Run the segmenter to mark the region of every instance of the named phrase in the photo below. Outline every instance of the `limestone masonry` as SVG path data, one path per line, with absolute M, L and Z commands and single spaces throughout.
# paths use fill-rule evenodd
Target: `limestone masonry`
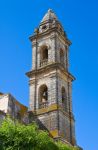
M 28 108 L 27 107 L 23 105 L 19 102 L 10 94 L 6 94 L 0 93 L 0 120 L 4 119 L 6 115 L 8 115 L 12 117 L 13 119 L 17 119 L 22 122 L 26 122 L 27 121 L 26 117 L 27 119 L 27 112 Z
M 73 76 L 69 71 L 69 47 L 71 43 L 66 34 L 62 26 L 57 17 L 52 10 L 49 9 L 48 11 L 40 23 L 38 28 L 36 29 L 34 35 L 30 36 L 30 40 L 32 44 L 32 67 L 31 71 L 27 73 L 28 78 L 29 76 L 30 98 L 29 107 L 29 111 L 32 111 L 34 116 L 39 119 L 42 123 L 48 130 L 53 137 L 53 138 L 62 140 L 73 145 L 76 145 L 75 133 L 74 120 L 74 116 L 72 110 L 72 82 L 75 78 Z
M 68 39 L 65 31 L 54 12 L 53 11 L 49 9 L 48 11 L 43 18 L 38 27 L 30 38 L 30 39 L 32 46 L 32 66 L 31 71 L 27 72 L 26 74 L 29 78 L 29 85 L 30 93 L 29 104 L 29 108 L 27 111 L 27 107 L 21 104 L 10 94 L 6 94 L 0 93 L 0 120 L 4 119 L 7 114 L 9 114 L 12 118 L 17 119 L 25 123 L 29 123 L 33 121 L 36 121 L 39 125 L 39 127 L 48 131 L 49 131 L 50 136 L 51 136 L 56 140 L 60 140 L 66 143 L 68 143 L 75 146 L 76 145 L 75 130 L 75 125 L 74 123 L 75 121 L 72 108 L 72 83 L 75 79 L 73 75 L 69 72 L 69 48 L 71 44 L 70 40 Z

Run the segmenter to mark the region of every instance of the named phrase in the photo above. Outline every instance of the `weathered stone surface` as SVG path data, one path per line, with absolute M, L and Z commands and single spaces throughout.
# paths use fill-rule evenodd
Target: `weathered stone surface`
M 1 95 L 0 96 L 0 111 L 2 112 L 0 116 L 1 116 L 0 119 L 4 119 L 5 117 L 5 115 L 9 115 L 10 116 L 14 119 L 18 119 L 18 120 L 23 122 L 27 120 L 25 119 L 26 117 L 27 112 L 28 108 L 19 102 L 10 94 L 3 94 Z
M 35 31 L 37 31 L 34 35 L 30 37 L 30 39 L 32 43 L 32 69 L 31 71 L 27 73 L 27 75 L 30 79 L 29 83 L 30 87 L 30 105 L 29 110 L 33 112 L 34 112 L 34 116 L 43 124 L 52 135 L 55 138 L 60 138 L 74 145 L 76 144 L 75 135 L 74 122 L 74 118 L 72 112 L 72 82 L 75 78 L 68 72 L 69 66 L 69 47 L 71 43 L 67 38 L 67 37 L 61 24 L 58 20 L 54 13 L 53 13 L 50 9 L 41 22 L 39 28 Z M 43 87 L 47 87 L 47 91 L 44 91 Z
M 0 110 L 0 124 L 2 121 L 2 119 L 3 121 L 6 115 L 3 111 Z

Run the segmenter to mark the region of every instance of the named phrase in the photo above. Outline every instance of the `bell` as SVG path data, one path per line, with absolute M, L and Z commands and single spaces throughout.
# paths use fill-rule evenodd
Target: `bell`
M 45 103 L 46 101 L 46 99 L 44 98 L 42 98 L 42 103 Z
M 45 93 L 44 91 L 43 96 L 46 96 L 46 92 Z

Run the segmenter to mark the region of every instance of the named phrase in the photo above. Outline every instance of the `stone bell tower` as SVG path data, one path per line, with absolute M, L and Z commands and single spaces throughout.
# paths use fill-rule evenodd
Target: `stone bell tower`
M 48 11 L 43 18 L 39 26 L 35 31 L 34 35 L 30 36 L 30 40 L 32 44 L 32 67 L 31 71 L 27 73 L 28 78 L 29 76 L 30 97 L 29 110 L 33 112 L 35 115 L 43 124 L 48 130 L 53 137 L 53 138 L 62 140 L 73 145 L 76 145 L 75 135 L 74 118 L 72 110 L 72 81 L 75 79 L 69 71 L 69 56 L 69 47 L 71 43 L 68 39 L 66 34 L 61 24 L 53 11 L 49 9 Z

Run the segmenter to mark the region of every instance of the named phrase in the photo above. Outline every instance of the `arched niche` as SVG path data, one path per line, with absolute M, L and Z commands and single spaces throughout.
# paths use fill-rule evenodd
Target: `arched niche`
M 65 61 L 64 63 L 64 51 L 61 47 L 60 50 L 60 63 L 64 65 Z
M 47 65 L 48 61 L 48 46 L 44 45 L 43 44 L 40 48 L 40 66 Z
M 39 108 L 43 108 L 47 107 L 48 101 L 48 87 L 44 84 L 40 86 L 39 91 Z

